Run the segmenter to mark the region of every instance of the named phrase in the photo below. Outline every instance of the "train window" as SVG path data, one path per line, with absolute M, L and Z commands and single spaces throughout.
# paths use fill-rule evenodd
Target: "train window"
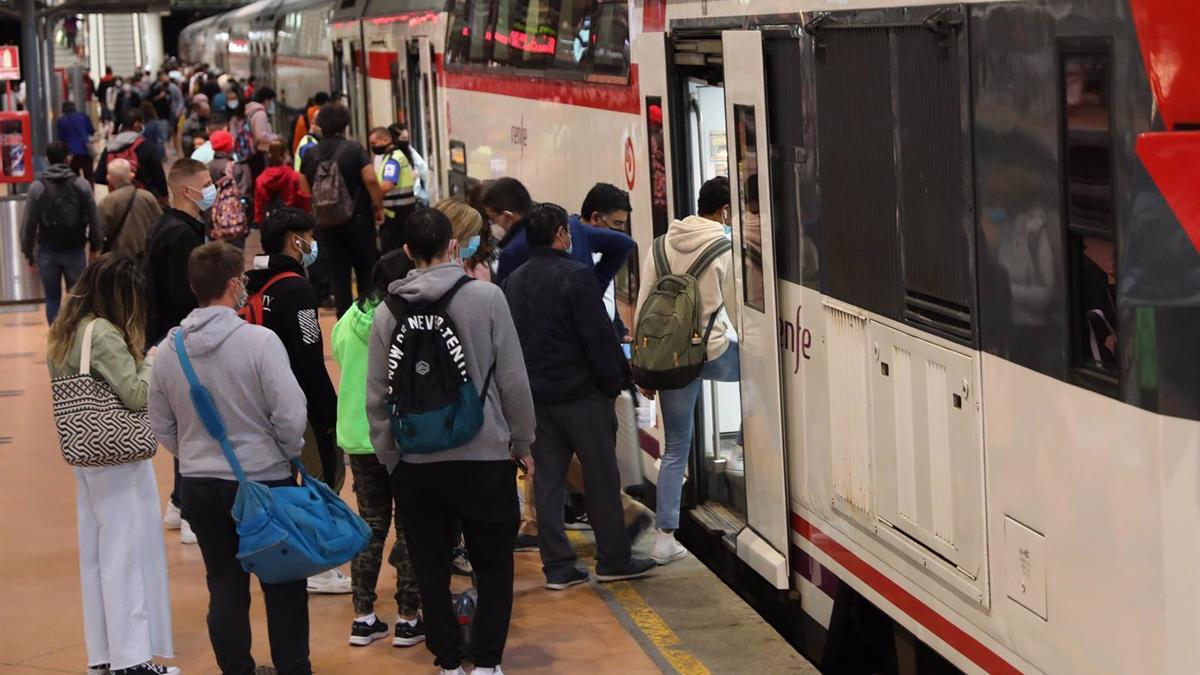
M 1116 294 L 1117 267 L 1110 106 L 1111 59 L 1107 44 L 1067 44 L 1060 51 L 1060 84 L 1063 143 L 1064 212 L 1070 264 L 1073 359 L 1075 370 L 1101 375 L 1110 380 L 1118 374 L 1119 363 Z
M 553 61 L 555 50 L 557 15 L 556 0 L 499 0 L 494 35 L 493 62 L 498 65 L 505 65 L 517 68 L 544 69 Z
M 626 75 L 629 64 L 629 33 L 627 4 L 623 2 L 607 2 L 599 5 L 593 24 L 595 28 L 595 35 L 591 48 L 592 67 L 593 73 L 602 74 Z
M 743 105 L 734 105 L 734 115 L 736 142 L 736 172 L 739 183 L 739 197 L 738 202 L 740 229 L 744 300 L 746 305 L 760 311 L 765 311 L 765 294 L 762 261 L 762 237 L 760 216 L 756 118 L 753 106 Z

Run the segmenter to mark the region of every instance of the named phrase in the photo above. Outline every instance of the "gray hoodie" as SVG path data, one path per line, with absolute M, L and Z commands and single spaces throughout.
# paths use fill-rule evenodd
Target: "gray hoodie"
M 495 461 L 528 456 L 536 425 L 532 400 L 520 344 L 505 297 L 499 287 L 486 282 L 472 281 L 459 290 L 446 310 L 464 344 L 469 374 L 477 389 L 482 387 L 488 371 L 495 362 L 496 368 L 485 402 L 483 426 L 475 439 L 465 445 L 438 453 L 402 455 L 392 436 L 387 402 L 387 355 L 396 321 L 389 307 L 382 303 L 375 312 L 368 347 L 366 406 L 373 448 L 391 473 L 402 460 L 409 463 L 426 463 L 450 461 Z M 461 266 L 454 263 L 445 263 L 434 267 L 414 270 L 404 278 L 392 283 L 387 290 L 411 302 L 427 302 L 439 298 L 465 274 Z
M 287 354 L 277 335 L 268 329 L 246 323 L 229 307 L 211 306 L 193 310 L 159 345 L 151 377 L 148 405 L 151 425 L 158 441 L 179 459 L 181 476 L 234 479 L 234 474 L 217 441 L 210 436 L 194 410 L 188 383 L 180 365 L 174 342 L 176 331 L 183 329 L 185 346 L 199 380 L 213 395 L 233 450 L 250 480 L 275 480 L 289 477 L 288 460 L 299 455 L 307 422 L 306 399 L 291 370 Z

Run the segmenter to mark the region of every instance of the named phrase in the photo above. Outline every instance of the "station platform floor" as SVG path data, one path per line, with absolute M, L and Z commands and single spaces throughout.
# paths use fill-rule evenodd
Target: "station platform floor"
M 557 592 L 544 589 L 537 553 L 517 553 L 514 613 L 503 666 L 510 675 L 529 673 L 647 674 L 660 672 L 699 675 L 710 673 L 814 673 L 818 672 L 734 593 L 693 557 L 658 569 L 654 576 L 636 581 L 585 585 Z M 44 358 L 45 321 L 41 305 L 0 308 L 0 602 L 0 674 L 83 673 L 86 667 L 76 541 L 75 480 L 59 454 L 51 413 L 49 380 Z M 314 595 L 310 597 L 310 642 L 314 672 L 325 674 L 387 672 L 436 673 L 424 645 L 399 650 L 383 640 L 365 648 L 346 644 L 353 614 L 349 595 Z M 202 560 L 197 546 L 180 544 L 177 531 L 166 531 L 176 658 L 165 662 L 180 666 L 185 674 L 218 673 L 207 638 L 205 619 L 207 597 Z M 270 663 L 261 593 L 253 583 L 254 654 L 260 663 Z M 396 618 L 387 589 L 394 581 L 394 570 L 385 564 L 380 580 L 379 616 L 390 624 Z M 171 489 L 171 456 L 163 451 L 153 460 L 163 501 Z M 593 565 L 590 533 L 572 535 L 583 563 Z M 643 536 L 634 548 L 648 556 L 653 537 Z M 329 313 L 321 320 L 327 338 L 334 318 Z M 349 479 L 341 495 L 353 505 Z

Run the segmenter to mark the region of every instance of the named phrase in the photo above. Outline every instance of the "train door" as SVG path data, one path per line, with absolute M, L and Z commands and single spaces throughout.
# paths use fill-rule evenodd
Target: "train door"
M 342 101 L 350 111 L 351 123 L 347 136 L 365 142 L 368 129 L 367 73 L 366 54 L 360 30 L 356 30 L 353 37 L 337 39 L 334 43 L 334 53 L 335 79 Z
M 440 198 L 442 179 L 440 150 L 442 133 L 439 113 L 440 107 L 438 92 L 438 75 L 433 47 L 428 37 L 420 36 L 415 39 L 418 55 L 418 77 L 420 94 L 419 108 L 413 116 L 413 146 L 419 149 L 428 166 L 428 178 L 429 184 L 425 186 L 431 203 Z M 421 131 L 420 138 L 417 134 L 418 125 Z
M 724 31 L 722 38 L 726 79 L 725 112 L 728 125 L 728 158 L 730 173 L 732 223 L 738 298 L 740 377 L 747 527 L 738 534 L 738 555 L 778 588 L 787 588 L 788 512 L 780 356 L 777 336 L 776 277 L 771 201 L 770 161 L 762 31 Z

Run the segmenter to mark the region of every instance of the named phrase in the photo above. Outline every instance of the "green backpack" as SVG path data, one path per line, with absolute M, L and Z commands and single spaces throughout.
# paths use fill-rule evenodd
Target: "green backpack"
M 707 342 L 723 304 L 714 311 L 703 331 L 701 325 L 701 302 L 698 278 L 706 268 L 732 248 L 731 242 L 723 237 L 709 245 L 684 274 L 672 274 L 666 256 L 665 235 L 654 239 L 653 250 L 657 278 L 643 304 L 636 323 L 632 351 L 632 369 L 635 382 L 644 389 L 657 390 L 681 389 L 698 378 L 707 360 Z

